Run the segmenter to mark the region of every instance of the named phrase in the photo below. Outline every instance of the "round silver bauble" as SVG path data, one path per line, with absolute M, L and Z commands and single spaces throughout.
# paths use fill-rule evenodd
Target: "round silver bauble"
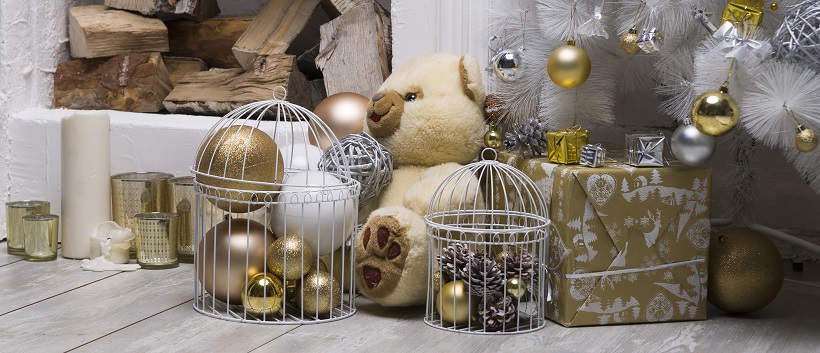
M 522 58 L 521 57 L 521 51 L 517 50 L 507 49 L 508 50 L 503 50 L 494 56 L 493 61 L 493 69 L 496 77 L 504 81 L 513 81 L 519 78 Z
M 712 158 L 716 149 L 716 141 L 715 137 L 701 133 L 694 125 L 689 124 L 680 126 L 676 129 L 671 138 L 671 149 L 673 154 L 678 160 L 687 165 L 702 165 Z

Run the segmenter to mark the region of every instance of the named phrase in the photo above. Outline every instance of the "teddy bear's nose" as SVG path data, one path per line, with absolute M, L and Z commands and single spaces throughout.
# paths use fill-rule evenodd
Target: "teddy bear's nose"
M 380 93 L 376 93 L 372 98 L 373 103 L 374 102 L 378 102 L 380 100 L 385 97 L 385 94 Z

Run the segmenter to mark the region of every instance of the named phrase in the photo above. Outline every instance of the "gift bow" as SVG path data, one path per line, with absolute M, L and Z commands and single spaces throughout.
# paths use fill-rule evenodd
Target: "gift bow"
M 712 36 L 721 42 L 709 52 L 709 54 L 729 48 L 732 49 L 724 56 L 728 58 L 734 58 L 741 63 L 746 57 L 749 54 L 761 61 L 769 52 L 772 46 L 768 43 L 739 37 L 737 28 L 730 22 L 725 22 Z

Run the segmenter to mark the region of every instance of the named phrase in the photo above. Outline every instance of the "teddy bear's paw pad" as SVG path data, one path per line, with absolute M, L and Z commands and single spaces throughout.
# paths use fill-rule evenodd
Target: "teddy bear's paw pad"
M 359 281 L 366 286 L 365 290 L 372 296 L 388 295 L 396 286 L 403 271 L 407 255 L 407 243 L 406 230 L 394 216 L 380 216 L 372 218 L 363 231 L 357 251 L 357 262 Z

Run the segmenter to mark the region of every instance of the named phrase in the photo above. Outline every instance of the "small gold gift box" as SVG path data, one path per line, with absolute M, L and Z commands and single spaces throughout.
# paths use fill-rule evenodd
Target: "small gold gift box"
M 764 11 L 765 4 L 763 0 L 730 0 L 726 7 L 722 16 L 722 23 L 731 22 L 741 33 L 745 30 L 747 35 L 753 35 L 757 27 L 761 24 Z
M 549 161 L 554 163 L 567 164 L 576 164 L 580 162 L 582 147 L 588 143 L 588 130 L 583 130 L 577 125 L 563 130 L 549 132 L 546 134 L 549 153 Z

